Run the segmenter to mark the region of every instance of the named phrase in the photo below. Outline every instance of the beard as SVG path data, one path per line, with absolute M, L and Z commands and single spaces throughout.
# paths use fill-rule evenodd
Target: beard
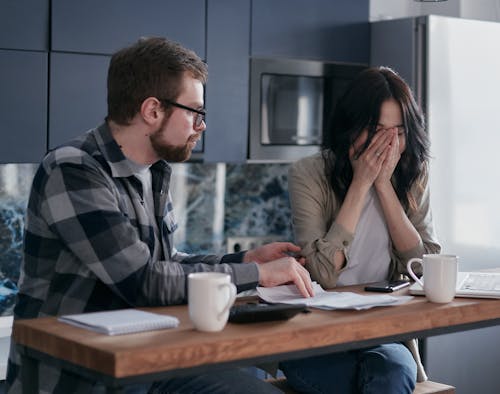
M 164 132 L 167 119 L 164 119 L 159 128 L 151 134 L 150 139 L 153 149 L 159 157 L 169 162 L 184 162 L 190 158 L 194 144 L 198 138 L 198 135 L 193 135 L 189 137 L 185 144 L 181 145 L 173 145 L 169 144 L 164 141 Z

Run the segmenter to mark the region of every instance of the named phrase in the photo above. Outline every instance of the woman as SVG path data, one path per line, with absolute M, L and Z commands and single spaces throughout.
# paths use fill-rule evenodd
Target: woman
M 428 176 L 429 140 L 424 128 L 424 118 L 408 86 L 392 69 L 381 67 L 366 69 L 353 81 L 339 101 L 334 114 L 331 132 L 327 137 L 322 152 L 294 163 L 289 172 L 289 188 L 293 217 L 294 232 L 312 278 L 325 288 L 395 279 L 406 273 L 405 265 L 408 259 L 427 253 L 440 253 L 440 247 L 434 234 L 429 201 Z M 412 393 L 416 380 L 426 379 L 418 354 L 416 340 L 405 344 L 397 343 L 381 345 L 373 348 L 285 362 L 280 365 L 292 386 L 300 392 L 371 393 Z

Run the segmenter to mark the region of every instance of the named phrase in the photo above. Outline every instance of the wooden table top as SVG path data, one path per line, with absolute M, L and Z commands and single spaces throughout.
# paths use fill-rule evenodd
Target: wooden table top
M 350 344 L 351 348 L 371 340 L 383 342 L 427 336 L 500 324 L 500 300 L 488 299 L 458 298 L 447 304 L 436 304 L 428 302 L 424 297 L 416 297 L 408 303 L 398 306 L 378 307 L 362 311 L 324 311 L 312 308 L 310 313 L 300 314 L 287 321 L 245 324 L 228 324 L 223 331 L 216 333 L 207 333 L 196 331 L 190 321 L 186 306 L 147 308 L 142 309 L 177 316 L 181 322 L 178 328 L 115 336 L 109 336 L 61 323 L 54 317 L 20 320 L 14 322 L 13 337 L 18 344 L 114 378 L 123 378 L 243 360 L 258 360 L 265 361 L 266 357 L 314 349 L 335 350 L 335 346 Z M 362 292 L 361 285 L 341 289 Z M 408 290 L 404 289 L 394 294 L 407 294 Z

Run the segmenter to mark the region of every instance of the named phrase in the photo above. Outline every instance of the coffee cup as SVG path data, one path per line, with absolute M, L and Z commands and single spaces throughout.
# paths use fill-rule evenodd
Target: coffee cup
M 429 301 L 437 303 L 447 303 L 452 301 L 456 293 L 456 289 L 458 266 L 458 256 L 454 255 L 434 254 L 424 254 L 422 259 L 418 258 L 413 258 L 408 261 L 407 266 L 407 270 L 410 276 L 423 287 L 425 295 Z M 423 266 L 423 281 L 418 278 L 412 269 L 412 265 L 415 261 Z
M 227 322 L 230 308 L 234 303 L 236 295 L 236 287 L 231 281 L 230 275 L 225 273 L 207 272 L 201 272 L 188 274 L 188 308 L 190 318 L 196 329 L 203 331 L 213 332 L 220 331 L 224 328 Z

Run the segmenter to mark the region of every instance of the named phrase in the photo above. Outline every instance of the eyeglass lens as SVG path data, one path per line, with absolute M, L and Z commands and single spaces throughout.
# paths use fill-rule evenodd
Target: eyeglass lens
M 204 120 L 204 115 L 199 113 L 194 113 L 193 111 L 194 117 L 194 125 L 196 128 L 200 127 L 202 123 Z

